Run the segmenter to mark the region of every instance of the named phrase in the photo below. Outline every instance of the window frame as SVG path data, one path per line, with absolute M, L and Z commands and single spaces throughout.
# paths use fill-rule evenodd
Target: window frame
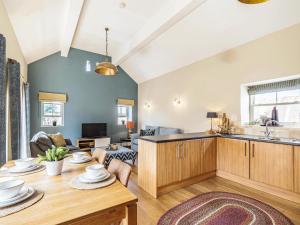
M 63 127 L 64 125 L 64 111 L 65 113 L 64 106 L 65 106 L 64 102 L 54 101 L 41 101 L 40 104 L 41 109 L 40 112 L 41 117 L 40 115 L 41 128 L 42 127 Z M 60 114 L 62 115 L 57 116 L 53 116 L 45 115 L 44 112 L 44 104 L 60 104 L 62 109 Z M 46 117 L 61 117 L 62 119 L 62 123 L 63 124 L 54 126 L 52 125 L 43 125 L 43 118 Z
M 279 103 L 278 102 L 278 92 L 281 92 L 279 91 L 272 91 L 268 92 L 265 93 L 269 93 L 274 92 L 276 93 L 276 102 L 274 103 L 257 104 L 253 104 L 253 100 L 250 98 L 254 95 L 250 94 L 249 95 L 249 119 L 250 123 L 257 122 L 254 119 L 254 107 L 261 106 L 270 106 L 275 107 L 285 105 L 293 105 L 300 104 L 300 101 L 289 102 Z M 279 120 L 280 123 L 285 124 L 298 124 L 300 123 L 294 122 L 280 122 Z

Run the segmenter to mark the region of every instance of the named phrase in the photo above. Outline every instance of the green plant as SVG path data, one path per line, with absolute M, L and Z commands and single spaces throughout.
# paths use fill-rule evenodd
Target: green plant
M 69 150 L 67 148 L 63 147 L 58 147 L 52 146 L 52 148 L 47 150 L 45 155 L 38 155 L 39 162 L 46 161 L 59 161 L 65 158 L 65 157 Z

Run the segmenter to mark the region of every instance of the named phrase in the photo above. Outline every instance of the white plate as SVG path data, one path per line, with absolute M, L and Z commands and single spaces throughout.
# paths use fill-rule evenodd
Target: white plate
M 34 188 L 33 188 L 29 186 L 28 185 L 27 193 L 21 197 L 20 196 L 16 199 L 12 201 L 0 203 L 0 208 L 4 207 L 8 207 L 9 206 L 14 205 L 23 201 L 31 197 L 35 192 Z M 20 192 L 18 195 L 21 194 Z
M 105 169 L 102 173 L 96 176 L 91 176 L 93 175 L 86 173 L 88 172 L 83 173 L 82 176 L 87 179 L 93 180 L 96 179 L 94 180 L 103 179 L 101 178 L 106 177 L 108 172 L 107 172 Z
M 18 199 L 23 197 L 24 196 L 28 193 L 28 186 L 23 186 L 19 193 L 15 196 L 11 198 L 7 199 L 0 199 L 0 204 L 14 201 Z
M 41 167 L 41 165 L 39 164 L 35 164 L 26 168 L 22 167 L 22 168 L 15 166 L 9 168 L 8 171 L 10 173 L 20 173 L 29 172 L 37 169 Z
M 76 160 L 72 157 L 73 158 L 69 158 L 69 161 L 70 163 L 79 164 L 88 162 L 92 160 L 92 157 L 86 156 L 81 159 L 79 160 L 76 159 Z
M 79 181 L 83 183 L 96 183 L 101 182 L 109 178 L 110 177 L 110 173 L 108 171 L 107 173 L 104 177 L 95 179 L 91 179 L 84 176 L 84 174 L 79 175 Z

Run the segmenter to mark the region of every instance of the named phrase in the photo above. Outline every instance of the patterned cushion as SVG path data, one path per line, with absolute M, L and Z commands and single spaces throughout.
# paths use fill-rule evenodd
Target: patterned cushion
M 140 132 L 140 136 L 154 136 L 155 132 L 155 130 L 148 129 L 146 130 L 142 130 L 141 128 Z
M 50 137 L 53 143 L 56 147 L 65 147 L 66 145 L 66 141 L 65 143 L 64 136 L 60 133 L 56 133 L 58 134 L 49 134 Z

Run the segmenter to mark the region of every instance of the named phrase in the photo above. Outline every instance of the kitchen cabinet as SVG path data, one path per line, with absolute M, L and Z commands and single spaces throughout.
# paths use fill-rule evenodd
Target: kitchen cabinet
M 295 192 L 300 194 L 300 146 L 295 146 L 294 149 L 294 190 Z
M 218 170 L 227 172 L 228 173 L 242 177 L 247 178 L 249 178 L 249 142 L 248 140 L 244 140 L 224 138 L 218 138 L 217 155 L 217 164 Z
M 293 146 L 289 145 L 278 144 L 250 141 L 250 179 L 252 180 L 270 185 L 290 191 L 293 191 L 293 175 L 294 170 L 293 165 L 294 165 L 293 156 Z

